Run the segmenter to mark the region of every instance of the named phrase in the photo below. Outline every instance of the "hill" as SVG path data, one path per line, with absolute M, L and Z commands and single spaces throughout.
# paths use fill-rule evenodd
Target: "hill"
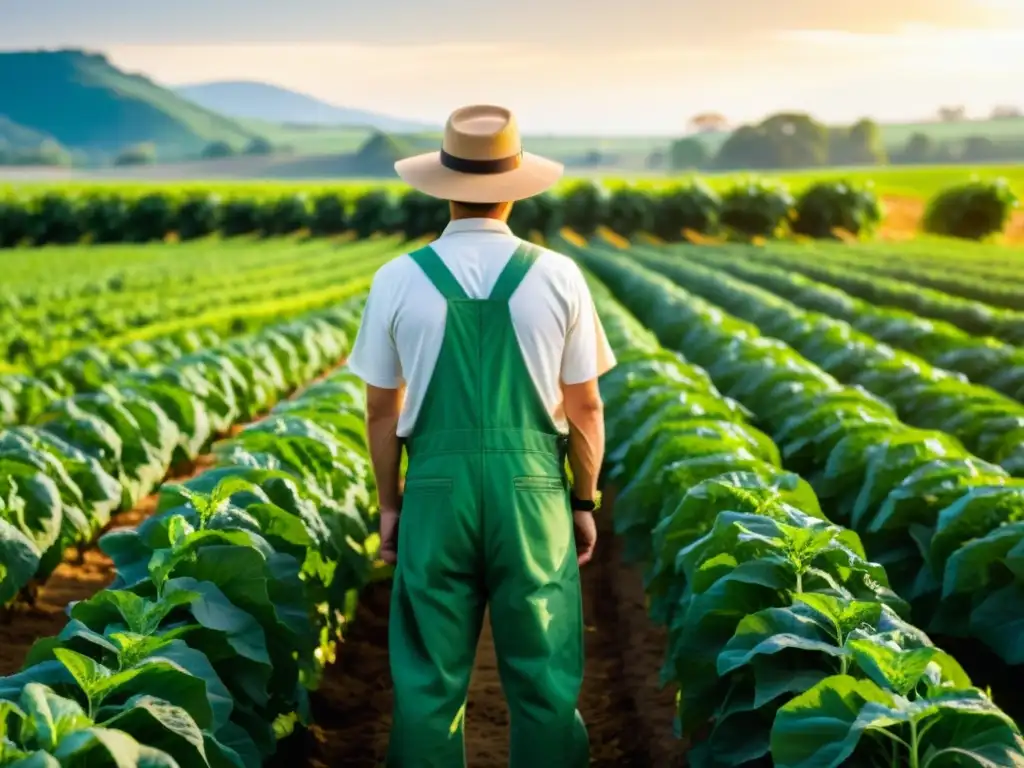
M 264 121 L 272 123 L 300 125 L 369 127 L 388 132 L 411 132 L 432 129 L 429 125 L 377 113 L 334 105 L 306 94 L 261 82 L 249 81 L 221 81 L 182 86 L 176 89 L 178 94 L 204 107 L 232 118 Z
M 4 115 L 0 113 L 0 147 L 4 146 L 18 148 L 36 148 L 45 141 L 52 140 L 51 136 L 16 123 Z
M 13 123 L 51 137 L 64 146 L 92 153 L 114 153 L 133 144 L 152 142 L 164 158 L 181 157 L 196 153 L 211 141 L 220 140 L 240 148 L 257 134 L 229 118 L 201 107 L 139 75 L 125 73 L 115 67 L 102 55 L 75 50 L 0 53 L 0 113 Z

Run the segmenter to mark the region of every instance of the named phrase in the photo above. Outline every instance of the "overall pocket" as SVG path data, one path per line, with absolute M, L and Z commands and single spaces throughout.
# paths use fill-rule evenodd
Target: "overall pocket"
M 564 480 L 558 477 L 544 476 L 520 476 L 513 479 L 515 491 L 557 492 L 564 493 L 568 490 Z
M 435 477 L 419 477 L 417 478 L 406 478 L 404 485 L 403 495 L 407 495 L 411 493 L 418 494 L 432 494 L 436 493 L 445 494 L 451 494 L 453 487 L 453 481 L 451 478 Z
M 549 580 L 556 581 L 564 577 L 568 565 L 575 563 L 572 516 L 570 510 L 567 484 L 562 478 L 550 476 L 520 476 L 513 479 L 514 495 L 514 511 L 517 522 L 515 530 L 522 539 L 515 548 L 529 565 L 528 569 L 535 574 L 544 573 Z

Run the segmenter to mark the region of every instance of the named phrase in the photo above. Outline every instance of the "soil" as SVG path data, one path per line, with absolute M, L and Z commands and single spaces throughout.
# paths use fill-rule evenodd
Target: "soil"
M 586 630 L 586 672 L 579 706 L 588 727 L 591 743 L 591 765 L 606 768 L 670 768 L 683 765 L 684 744 L 673 737 L 674 691 L 658 691 L 658 675 L 666 645 L 665 632 L 648 621 L 641 576 L 637 570 L 623 565 L 619 543 L 607 528 L 611 512 L 607 504 L 600 518 L 605 524 L 594 561 L 582 568 Z M 302 765 L 311 768 L 376 768 L 384 763 L 390 726 L 391 688 L 387 649 L 387 621 L 390 584 L 379 581 L 363 594 L 355 621 L 320 689 L 312 697 L 315 726 L 282 742 L 272 768 Z M 473 768 L 499 768 L 507 765 L 509 721 L 497 671 L 493 641 L 486 621 L 470 688 L 466 719 L 466 763 Z

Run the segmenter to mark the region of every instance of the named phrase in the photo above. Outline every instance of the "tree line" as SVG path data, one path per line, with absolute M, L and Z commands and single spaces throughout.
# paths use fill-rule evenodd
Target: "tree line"
M 667 152 L 653 154 L 647 161 L 652 168 L 663 167 L 676 171 L 693 170 L 761 170 L 894 164 L 917 164 L 994 163 L 1024 160 L 1024 139 L 997 140 L 986 136 L 970 136 L 964 139 L 942 141 L 923 131 L 912 134 L 901 148 L 891 150 L 886 147 L 880 126 L 873 120 L 863 119 L 848 127 L 830 127 L 803 113 L 778 113 L 759 123 L 741 126 L 732 132 L 716 150 L 707 139 L 706 133 L 713 131 L 711 116 L 704 116 L 698 129 L 706 135 L 693 135 L 673 141 Z

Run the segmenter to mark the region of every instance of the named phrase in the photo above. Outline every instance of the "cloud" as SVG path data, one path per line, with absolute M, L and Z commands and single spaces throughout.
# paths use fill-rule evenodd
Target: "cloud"
M 849 31 L 887 33 L 914 22 L 946 27 L 986 27 L 1005 17 L 1005 0 L 858 0 L 854 2 L 825 2 L 821 0 L 632 0 L 628 3 L 603 0 L 517 0 L 506 5 L 468 0 L 265 0 L 176 0 L 171 3 L 121 0 L 0 0 L 5 5 L 0 32 L 0 46 L 76 45 L 92 46 L 215 43 L 354 43 L 397 44 L 476 42 L 511 42 L 553 45 L 565 50 L 606 46 L 614 48 L 673 45 L 684 49 L 696 41 L 729 47 L 745 45 L 781 29 L 841 29 Z

